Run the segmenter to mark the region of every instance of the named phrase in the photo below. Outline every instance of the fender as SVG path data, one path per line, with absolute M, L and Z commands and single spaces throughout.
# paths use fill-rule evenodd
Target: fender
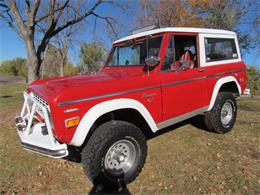
M 77 146 L 81 146 L 83 143 L 92 126 L 97 119 L 103 115 L 109 112 L 121 109 L 127 109 L 127 108 L 136 110 L 141 114 L 148 124 L 153 132 L 157 131 L 158 129 L 154 120 L 147 109 L 145 107 L 142 103 L 133 99 L 123 98 L 119 98 L 121 99 L 115 99 L 106 101 L 98 104 L 94 106 L 86 112 L 86 113 L 81 120 L 77 128 L 70 144 L 71 145 Z
M 217 95 L 219 91 L 219 90 L 223 84 L 230 82 L 235 82 L 239 92 L 239 97 L 241 94 L 241 88 L 237 80 L 234 76 L 226 76 L 228 77 L 224 77 L 218 80 L 215 85 L 212 95 L 210 103 L 208 110 L 208 111 L 211 110 L 214 105 Z

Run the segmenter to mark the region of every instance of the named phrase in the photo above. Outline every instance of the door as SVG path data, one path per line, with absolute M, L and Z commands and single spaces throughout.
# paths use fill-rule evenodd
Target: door
M 198 45 L 198 40 L 197 35 L 172 35 L 168 38 L 169 40 L 168 48 L 166 52 L 162 69 L 161 76 L 162 101 L 163 107 L 163 121 L 173 122 L 176 117 L 181 121 L 194 115 L 204 109 L 205 112 L 206 100 L 206 93 L 204 72 L 203 68 L 199 67 L 197 47 Z M 171 124 L 165 125 L 167 126 Z

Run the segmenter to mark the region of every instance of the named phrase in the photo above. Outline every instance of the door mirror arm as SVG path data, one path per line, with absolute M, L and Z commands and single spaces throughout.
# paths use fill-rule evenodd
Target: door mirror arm
M 154 56 L 148 56 L 145 60 L 145 64 L 149 67 L 147 68 L 151 68 L 151 69 L 155 67 L 159 64 L 160 60 L 158 57 Z

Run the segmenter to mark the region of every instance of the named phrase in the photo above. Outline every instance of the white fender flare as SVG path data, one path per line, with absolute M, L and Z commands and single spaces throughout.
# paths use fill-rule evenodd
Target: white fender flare
M 231 82 L 235 82 L 239 92 L 239 97 L 241 94 L 241 88 L 237 80 L 234 76 L 226 76 L 228 77 L 224 77 L 218 80 L 215 85 L 212 95 L 210 103 L 208 110 L 208 111 L 211 110 L 214 105 L 216 98 L 218 94 L 219 90 L 223 84 Z
M 134 109 L 138 111 L 141 114 L 148 124 L 153 132 L 157 131 L 158 129 L 154 120 L 148 111 L 143 104 L 133 99 L 123 98 L 119 99 L 115 99 L 106 101 L 98 104 L 94 106 L 86 112 L 86 113 L 81 120 L 78 126 L 70 143 L 70 145 L 79 146 L 81 146 L 83 143 L 92 126 L 97 119 L 103 115 L 112 111 L 118 110 L 121 109 Z

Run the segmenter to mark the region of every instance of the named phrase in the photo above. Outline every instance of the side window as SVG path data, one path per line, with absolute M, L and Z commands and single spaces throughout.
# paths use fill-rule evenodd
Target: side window
M 181 36 L 183 35 L 174 35 L 176 36 L 171 36 L 165 56 L 164 61 L 164 63 L 162 67 L 162 71 L 184 71 L 190 69 L 196 68 L 198 67 L 197 54 L 197 43 L 196 36 L 191 36 L 187 35 Z
M 220 61 L 223 60 L 237 59 L 238 57 L 238 56 L 234 39 L 213 38 L 212 38 L 205 38 L 205 42 L 206 58 L 206 62 Z

